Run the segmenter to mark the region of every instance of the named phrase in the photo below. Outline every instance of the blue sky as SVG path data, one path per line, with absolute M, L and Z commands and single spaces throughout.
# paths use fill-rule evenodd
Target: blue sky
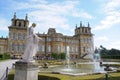
M 43 32 L 47 33 L 48 28 L 52 27 L 56 28 L 57 32 L 63 33 L 63 34 L 72 36 L 74 33 L 75 26 L 76 24 L 79 26 L 81 20 L 84 26 L 86 26 L 88 22 L 89 22 L 92 29 L 92 33 L 94 34 L 94 45 L 95 47 L 99 47 L 101 45 L 109 49 L 113 48 L 120 49 L 120 6 L 120 0 L 0 0 L 0 36 L 4 36 L 4 37 L 8 36 L 8 26 L 12 25 L 11 24 L 11 20 L 13 16 L 14 12 L 16 12 L 17 18 L 25 18 L 26 12 L 28 15 L 28 17 L 31 25 L 33 22 L 37 24 L 37 27 L 35 28 L 35 32 L 43 33 Z

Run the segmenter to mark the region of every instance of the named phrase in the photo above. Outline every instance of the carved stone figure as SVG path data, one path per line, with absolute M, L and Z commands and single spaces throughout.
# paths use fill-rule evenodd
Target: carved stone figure
M 36 25 L 34 22 L 31 27 L 28 28 L 27 33 L 26 44 L 24 53 L 22 57 L 22 61 L 25 62 L 32 62 L 33 61 L 33 57 L 34 57 L 38 50 L 38 43 L 40 39 L 36 34 L 35 34 L 33 29 Z

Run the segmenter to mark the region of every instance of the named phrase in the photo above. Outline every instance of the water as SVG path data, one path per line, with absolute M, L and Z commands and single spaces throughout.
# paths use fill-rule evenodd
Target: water
M 69 68 L 64 65 L 54 66 L 50 67 L 50 65 L 48 69 L 41 68 L 40 71 L 41 72 L 57 72 L 62 74 L 75 75 L 79 75 L 86 74 L 84 75 L 89 74 L 96 73 L 100 73 L 104 72 L 104 67 L 100 67 L 102 68 L 96 70 L 94 64 L 94 62 L 88 62 L 84 63 L 78 63 L 77 66 L 73 65 L 69 65 L 70 68 Z
M 69 50 L 69 46 L 67 46 L 67 51 L 66 58 L 67 68 L 70 68 L 70 57 Z
M 78 62 L 76 66 L 76 64 L 71 65 L 70 63 L 70 59 L 69 46 L 67 46 L 66 60 L 66 64 L 67 62 L 66 66 L 60 66 L 56 68 L 55 67 L 53 71 L 57 71 L 63 73 L 73 73 L 71 74 L 80 73 L 92 73 L 97 72 L 104 71 L 104 68 L 101 68 L 99 64 L 100 58 L 100 57 L 99 53 L 95 53 L 93 56 L 93 47 L 92 45 L 91 48 L 89 50 L 89 56 L 90 60 L 93 60 L 93 62 L 89 63 L 85 62 L 84 64 L 78 64 Z M 92 42 L 91 46 L 92 44 L 93 44 Z
M 89 55 L 90 59 L 91 62 L 82 62 L 74 64 L 70 64 L 70 59 L 69 46 L 67 46 L 66 61 L 66 65 L 53 66 L 48 68 L 49 69 L 39 69 L 42 71 L 53 72 L 57 72 L 62 74 L 73 75 L 84 75 L 96 73 L 105 73 L 104 68 L 105 67 L 101 67 L 100 65 L 101 57 L 100 59 L 100 54 L 98 53 L 94 53 L 93 55 L 93 49 L 92 51 L 93 47 L 91 47 Z
M 93 62 L 86 62 L 83 64 L 84 63 L 80 64 L 76 63 L 78 64 L 70 64 L 70 59 L 69 46 L 67 46 L 66 61 L 66 66 L 63 65 L 55 68 L 51 71 L 53 71 L 63 73 L 72 74 L 85 73 L 89 74 L 90 73 L 97 73 L 101 71 L 104 71 L 104 69 L 102 66 L 101 68 L 98 61 L 100 60 L 100 56 L 97 54 L 95 54 L 94 58 L 93 56 L 93 49 L 92 51 L 93 47 L 91 47 L 91 49 L 89 50 L 91 50 L 89 54 L 89 58 L 93 60 Z

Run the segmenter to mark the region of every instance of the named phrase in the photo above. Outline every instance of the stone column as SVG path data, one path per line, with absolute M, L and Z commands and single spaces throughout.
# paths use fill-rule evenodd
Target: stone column
M 15 77 L 14 75 L 14 80 L 38 80 L 38 70 L 39 70 L 37 65 L 33 64 L 34 63 L 26 62 L 19 61 L 15 63 L 15 75 L 14 73 Z

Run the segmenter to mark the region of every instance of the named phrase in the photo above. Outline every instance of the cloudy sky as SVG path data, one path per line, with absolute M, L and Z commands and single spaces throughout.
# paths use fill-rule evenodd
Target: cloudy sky
M 120 49 L 120 0 L 0 0 L 0 36 L 4 36 L 4 37 L 8 36 L 8 26 L 12 25 L 11 24 L 11 19 L 13 16 L 14 12 L 16 12 L 17 18 L 24 19 L 26 14 L 28 14 L 28 19 L 29 17 L 30 24 L 34 22 L 38 25 L 37 26 L 35 29 L 35 32 L 43 33 L 43 32 L 47 33 L 48 27 L 49 29 L 51 27 L 56 28 L 57 32 L 64 33 L 62 34 L 73 36 L 76 23 L 79 27 L 81 20 L 83 25 L 87 26 L 88 21 L 89 22 L 92 29 L 92 33 L 94 34 L 94 41 L 95 47 L 99 47 L 101 45 L 109 49 L 113 48 Z

